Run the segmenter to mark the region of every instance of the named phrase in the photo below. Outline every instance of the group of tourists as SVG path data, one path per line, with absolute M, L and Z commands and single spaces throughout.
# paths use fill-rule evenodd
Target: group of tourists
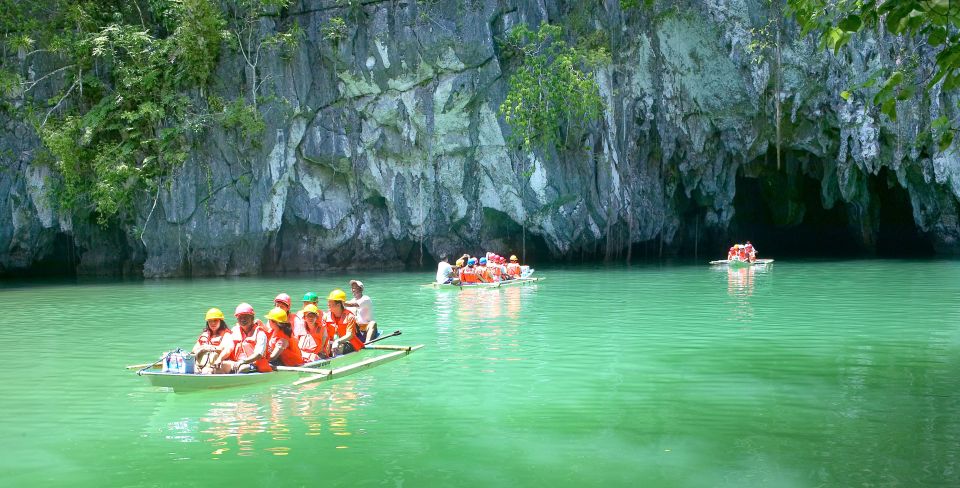
M 727 260 L 737 260 L 745 262 L 755 262 L 756 260 L 757 251 L 749 241 L 744 244 L 734 244 L 728 251 Z
M 299 366 L 317 360 L 361 350 L 366 344 L 380 336 L 376 323 L 373 319 L 372 300 L 364 292 L 364 284 L 354 279 L 349 283 L 354 297 L 349 301 L 344 291 L 336 288 L 327 295 L 327 311 L 320 310 L 318 294 L 311 292 L 304 293 L 302 310 L 292 311 L 291 297 L 286 292 L 275 296 L 273 308 L 263 316 L 267 323 L 257 319 L 253 307 L 247 303 L 241 303 L 235 309 L 236 325 L 229 329 L 223 313 L 219 308 L 211 308 L 205 315 L 206 324 L 192 351 L 196 356 L 197 366 L 202 374 L 217 374 L 273 371 L 276 366 Z
M 456 260 L 455 264 L 451 265 L 446 255 L 441 257 L 436 276 L 436 283 L 441 284 L 453 284 L 458 285 L 476 283 L 491 283 L 520 278 L 522 274 L 522 268 L 516 255 L 510 255 L 509 260 L 492 252 L 487 252 L 485 256 L 479 258 L 465 254 Z

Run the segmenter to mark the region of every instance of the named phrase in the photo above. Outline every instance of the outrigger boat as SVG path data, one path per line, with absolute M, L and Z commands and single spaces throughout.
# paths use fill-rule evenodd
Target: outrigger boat
M 774 259 L 757 259 L 752 262 L 736 259 L 732 260 L 718 260 L 710 261 L 709 264 L 714 265 L 725 265 L 734 268 L 743 268 L 753 266 L 763 266 L 774 262 Z
M 488 283 L 478 283 L 458 284 L 460 285 L 445 283 L 447 284 L 432 283 L 424 285 L 424 287 L 438 289 L 483 289 L 498 288 L 521 285 L 533 284 L 543 280 L 543 277 L 527 277 Z
M 260 373 L 225 374 L 202 374 L 153 371 L 151 369 L 159 365 L 159 361 L 149 365 L 128 366 L 127 369 L 137 369 L 137 366 L 144 366 L 136 374 L 146 377 L 152 386 L 172 389 L 175 392 L 183 392 L 227 388 L 294 379 L 294 385 L 318 381 L 326 381 L 340 378 L 405 356 L 423 347 L 423 344 L 412 346 L 403 346 L 368 344 L 363 351 L 312 362 L 299 367 L 278 366 L 274 372 Z M 342 358 L 357 358 L 369 355 L 363 352 L 370 350 L 386 350 L 390 353 L 369 357 L 357 362 L 331 369 L 321 366 L 330 366 L 332 362 Z M 394 333 L 384 338 L 399 334 Z

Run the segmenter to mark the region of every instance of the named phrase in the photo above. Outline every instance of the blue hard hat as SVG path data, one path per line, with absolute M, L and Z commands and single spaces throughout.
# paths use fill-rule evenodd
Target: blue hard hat
M 470 258 L 467 263 L 469 265 L 475 265 L 477 262 L 478 261 L 474 258 Z
M 485 258 L 480 258 L 479 262 L 481 265 L 486 264 L 487 264 L 487 259 Z

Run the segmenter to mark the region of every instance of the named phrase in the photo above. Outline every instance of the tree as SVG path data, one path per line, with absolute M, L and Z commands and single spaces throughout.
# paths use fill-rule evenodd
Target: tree
M 513 140 L 528 150 L 537 147 L 568 145 L 571 137 L 590 122 L 599 118 L 604 106 L 594 74 L 591 70 L 610 58 L 604 48 L 584 50 L 569 46 L 561 37 L 562 27 L 543 23 L 535 33 L 522 24 L 512 29 L 502 44 L 509 55 L 519 57 L 520 65 L 508 80 L 509 88 L 506 98 L 500 107 L 500 113 L 511 128 Z
M 903 65 L 890 66 L 870 77 L 868 81 L 852 88 L 853 91 L 873 88 L 881 79 L 885 79 L 872 97 L 872 102 L 880 107 L 882 112 L 893 120 L 897 118 L 897 101 L 911 98 L 918 89 L 927 93 L 940 82 L 945 92 L 960 87 L 960 33 L 957 28 L 960 18 L 960 6 L 951 0 L 787 0 L 804 34 L 815 33 L 820 37 L 822 47 L 838 52 L 855 35 L 864 31 L 881 28 L 893 35 L 912 37 L 933 50 L 936 62 L 933 71 L 926 76 Z M 933 136 L 938 140 L 940 150 L 945 150 L 953 141 L 956 122 L 943 118 L 932 123 Z M 840 96 L 846 99 L 852 95 L 851 91 L 844 91 Z
M 33 123 L 62 178 L 62 189 L 56 193 L 63 208 L 95 214 L 102 225 L 123 216 L 135 193 L 147 186 L 158 187 L 161 178 L 186 159 L 190 133 L 200 128 L 191 108 L 195 102 L 183 92 L 205 83 L 218 59 L 223 21 L 214 0 L 154 0 L 141 7 L 139 2 L 50 0 L 40 3 L 14 1 L 4 6 L 10 15 L 0 28 L 7 44 L 19 39 L 16 64 L 4 55 L 4 80 L 14 80 L 6 95 L 16 98 L 21 115 Z M 57 66 L 46 74 L 34 75 L 33 66 Z M 54 97 L 35 95 L 40 87 L 55 91 Z M 34 56 L 46 56 L 44 63 L 33 63 Z

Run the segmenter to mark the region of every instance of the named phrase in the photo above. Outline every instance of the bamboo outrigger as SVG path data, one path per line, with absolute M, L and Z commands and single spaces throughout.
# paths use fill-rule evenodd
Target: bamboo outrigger
M 293 379 L 298 379 L 294 385 L 315 381 L 337 379 L 405 356 L 423 347 L 423 344 L 412 346 L 392 346 L 370 344 L 364 350 L 388 350 L 392 352 L 333 369 L 324 369 L 319 366 L 330 366 L 331 359 L 316 361 L 300 367 L 292 367 L 278 366 L 277 371 L 266 373 L 221 374 L 191 374 L 162 372 L 143 369 L 137 373 L 146 377 L 152 386 L 169 388 L 176 392 L 182 392 L 226 388 Z M 348 355 L 335 358 L 352 357 L 356 352 Z

